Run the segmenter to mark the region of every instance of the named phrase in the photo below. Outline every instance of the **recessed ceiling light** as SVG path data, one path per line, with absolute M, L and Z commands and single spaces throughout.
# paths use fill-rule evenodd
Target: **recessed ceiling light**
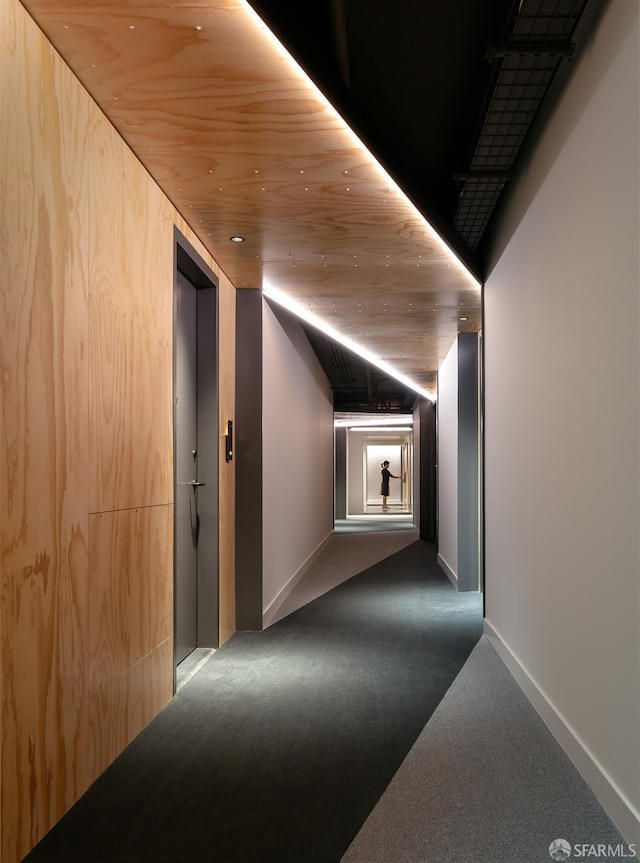
M 245 238 L 241 236 L 230 236 L 230 241 L 234 243 L 241 243 L 245 242 Z

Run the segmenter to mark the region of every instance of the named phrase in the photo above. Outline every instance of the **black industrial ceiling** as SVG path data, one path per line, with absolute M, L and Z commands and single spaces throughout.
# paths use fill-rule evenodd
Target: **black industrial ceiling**
M 283 0 L 250 0 L 254 6 L 422 212 L 480 279 L 484 276 L 485 254 L 491 223 L 506 185 L 517 175 L 521 156 L 544 102 L 554 87 L 559 87 L 589 25 L 606 0 L 394 0 L 306 0 L 301 4 Z M 414 400 L 410 393 L 398 395 L 403 388 L 318 333 L 307 332 L 334 389 L 335 410 L 393 410 Z
M 331 383 L 334 394 L 334 410 L 343 412 L 384 413 L 410 413 L 417 397 L 414 391 L 407 388 L 396 379 L 370 364 L 340 344 L 325 336 L 317 329 L 303 325 L 308 338 L 321 364 Z

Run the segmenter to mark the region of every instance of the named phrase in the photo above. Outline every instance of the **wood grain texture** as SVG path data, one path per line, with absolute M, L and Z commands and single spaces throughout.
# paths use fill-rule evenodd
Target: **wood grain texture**
M 83 234 L 88 198 L 85 166 L 90 101 L 17 3 L 8 1 L 0 7 L 0 115 L 0 151 L 3 160 L 0 172 L 0 256 L 4 269 L 0 290 L 0 371 L 2 391 L 0 426 L 0 462 L 3 466 L 0 503 L 2 590 L 1 633 L 2 726 L 2 861 L 18 861 L 64 813 L 89 783 L 85 759 L 77 756 L 86 752 L 88 728 L 88 506 L 87 257 Z M 74 135 L 66 135 L 65 124 L 74 117 Z
M 90 698 L 89 709 L 90 741 L 88 759 L 88 768 L 91 780 L 95 780 L 160 711 L 171 700 L 173 688 L 173 639 L 169 638 L 120 676 L 112 680 Z
M 1 769 L 0 852 L 3 863 L 17 863 L 78 798 L 90 782 L 171 698 L 173 666 L 172 627 L 172 334 L 173 226 L 176 222 L 195 246 L 199 241 L 62 62 L 17 0 L 5 0 L 0 8 L 0 257 L 6 268 L 0 289 L 0 568 L 2 603 L 0 614 Z M 228 635 L 233 629 L 233 471 L 221 462 L 221 595 L 225 596 Z M 233 358 L 234 288 L 202 246 L 201 252 L 221 281 L 221 351 Z M 220 419 L 233 417 L 233 367 L 227 357 L 221 363 Z
M 318 318 L 388 360 L 418 383 L 434 388 L 436 371 L 460 331 L 475 332 L 480 328 L 480 290 L 472 279 L 389 177 L 272 38 L 243 0 L 127 2 L 114 0 L 97 5 L 83 0 L 24 0 L 28 8 L 113 123 L 237 288 L 275 287 L 313 309 Z M 241 234 L 247 241 L 239 246 L 229 243 L 231 234 Z
M 93 695 L 125 672 L 173 634 L 173 505 L 161 506 L 94 514 L 90 518 L 90 589 L 89 610 L 90 634 L 89 693 Z
M 90 480 L 90 508 L 94 512 L 168 503 L 172 498 L 172 316 L 173 290 L 172 207 L 104 117 L 97 111 L 92 133 L 91 188 L 89 330 L 91 475 Z

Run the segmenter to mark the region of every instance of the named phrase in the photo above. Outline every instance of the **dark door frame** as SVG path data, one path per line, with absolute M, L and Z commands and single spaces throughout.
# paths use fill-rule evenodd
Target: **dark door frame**
M 188 279 L 197 291 L 197 315 L 198 367 L 205 362 L 214 367 L 208 375 L 198 374 L 198 440 L 210 442 L 199 453 L 199 469 L 207 473 L 207 504 L 199 507 L 201 522 L 198 546 L 197 615 L 197 646 L 211 648 L 219 647 L 219 520 L 218 516 L 219 494 L 219 443 L 220 439 L 218 403 L 219 399 L 219 349 L 218 278 L 181 232 L 174 225 L 173 242 L 174 255 L 173 268 L 173 374 L 172 407 L 174 457 L 173 475 L 175 503 L 176 497 L 175 435 L 176 431 L 175 415 L 176 359 L 175 341 L 176 327 L 176 281 L 178 272 Z M 173 562 L 175 598 L 176 571 L 176 521 L 174 504 L 174 553 Z M 176 613 L 174 604 L 174 635 L 176 623 Z M 176 683 L 174 654 L 174 693 Z

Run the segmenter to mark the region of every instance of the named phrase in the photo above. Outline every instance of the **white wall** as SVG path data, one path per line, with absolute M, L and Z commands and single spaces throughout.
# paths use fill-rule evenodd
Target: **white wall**
M 347 515 L 363 514 L 364 458 L 363 460 L 364 432 L 347 431 Z
M 438 485 L 438 559 L 450 576 L 457 579 L 458 561 L 458 343 L 456 339 L 438 372 L 438 399 L 437 403 L 438 433 L 437 477 Z
M 300 325 L 296 321 L 273 309 L 264 301 L 263 306 L 263 611 L 268 609 L 300 569 L 333 529 L 333 405 L 330 385 Z
M 639 283 L 638 0 L 612 0 L 595 35 L 575 63 L 572 79 L 510 203 L 485 289 L 486 577 L 486 619 L 494 643 L 629 841 L 640 841 L 638 814 L 640 807 L 640 572 L 639 531 L 640 520 Z

